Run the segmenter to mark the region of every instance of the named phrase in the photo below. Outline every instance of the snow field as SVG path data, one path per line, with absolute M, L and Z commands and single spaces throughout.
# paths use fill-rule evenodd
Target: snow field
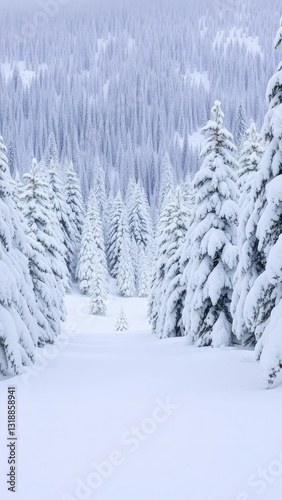
M 66 300 L 68 318 L 64 329 L 77 327 L 76 334 L 71 335 L 68 345 L 27 383 L 22 381 L 24 375 L 12 379 L 17 389 L 18 423 L 18 490 L 14 497 L 20 500 L 72 500 L 77 499 L 122 500 L 126 499 L 201 500 L 279 500 L 281 496 L 282 478 L 278 474 L 282 445 L 277 438 L 277 430 L 280 426 L 282 403 L 280 388 L 275 391 L 264 391 L 260 371 L 252 352 L 233 349 L 190 348 L 185 338 L 164 340 L 160 341 L 150 334 L 146 316 L 147 303 L 145 299 L 125 299 L 111 294 L 108 303 L 108 314 L 106 318 L 90 317 L 88 310 L 89 298 L 80 296 L 76 289 Z M 131 328 L 128 332 L 113 332 L 116 318 L 122 306 Z M 6 452 L 0 457 L 0 482 L 1 500 L 8 500 L 5 486 Z M 4 380 L 0 386 L 0 408 L 6 408 L 6 392 L 11 380 Z M 174 408 L 163 422 L 154 421 L 154 417 L 166 417 L 158 408 L 168 401 Z M 5 450 L 3 439 L 6 435 L 5 412 L 0 424 L 1 449 Z

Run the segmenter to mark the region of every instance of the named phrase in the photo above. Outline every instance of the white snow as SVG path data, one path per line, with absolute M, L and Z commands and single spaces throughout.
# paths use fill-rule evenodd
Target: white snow
M 143 500 L 147 499 L 178 500 L 279 500 L 281 496 L 282 478 L 270 474 L 271 483 L 260 479 L 266 489 L 264 495 L 257 495 L 258 488 L 247 484 L 251 475 L 258 477 L 259 469 L 270 469 L 272 461 L 282 460 L 282 443 L 278 440 L 282 410 L 281 388 L 271 391 L 264 391 L 259 368 L 252 352 L 232 349 L 188 348 L 186 339 L 158 340 L 151 335 L 146 318 L 146 299 L 124 299 L 112 294 L 108 306 L 108 318 L 91 317 L 88 312 L 88 300 L 76 291 L 66 299 L 69 314 L 66 329 L 75 332 L 63 348 L 45 348 L 45 361 L 28 380 L 25 375 L 0 382 L 0 446 L 0 482 L 1 500 L 8 500 L 11 495 L 7 493 L 5 482 L 7 455 L 5 444 L 7 387 L 12 384 L 17 387 L 18 423 L 18 491 L 13 497 L 20 500 L 72 500 L 80 498 L 75 493 L 78 478 L 85 483 L 90 473 L 94 472 L 93 463 L 106 462 L 113 451 L 120 451 L 122 464 L 114 467 L 111 475 L 91 494 L 82 498 L 105 500 Z M 176 406 L 166 420 L 158 424 L 150 435 L 142 433 L 143 441 L 136 441 L 136 449 L 122 441 L 122 435 L 133 427 L 148 424 L 160 401 L 166 402 L 167 397 Z M 130 325 L 130 332 L 113 333 L 117 316 L 122 305 Z M 53 359 L 46 361 L 46 354 L 54 352 Z
M 201 150 L 203 146 L 204 140 L 204 138 L 200 128 L 199 129 L 188 136 L 188 142 L 190 147 L 199 150 Z M 176 143 L 177 141 L 179 145 L 183 150 L 184 144 L 184 137 L 181 136 L 177 130 L 175 133 L 175 137 L 174 139 Z
M 31 84 L 32 79 L 36 77 L 36 75 L 38 75 L 40 71 L 46 71 L 48 68 L 47 64 L 40 64 L 36 70 L 28 70 L 26 67 L 26 62 L 24 61 L 15 61 L 11 63 L 9 62 L 4 62 L 0 64 L 0 71 L 2 71 L 6 80 L 7 80 L 12 77 L 14 69 L 17 65 L 23 84 L 27 86 Z
M 261 47 L 260 42 L 259 36 L 248 36 L 241 28 L 233 27 L 228 34 L 222 30 L 217 32 L 216 36 L 213 42 L 213 47 L 220 47 L 224 44 L 224 52 L 225 54 L 230 44 L 238 43 L 240 47 L 247 49 L 245 50 L 252 53 L 255 55 L 259 54 L 263 58 L 263 52 Z
M 202 84 L 203 85 L 207 92 L 208 90 L 209 92 L 211 86 L 209 78 L 208 71 L 200 72 L 196 70 L 195 69 L 192 73 L 188 68 L 184 77 L 185 85 L 188 81 L 191 86 L 194 85 L 200 86 L 198 85 Z

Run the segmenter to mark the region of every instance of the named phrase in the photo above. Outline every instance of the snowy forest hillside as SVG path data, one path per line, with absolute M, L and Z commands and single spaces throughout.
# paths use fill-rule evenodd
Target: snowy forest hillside
M 18 171 L 21 175 L 28 170 L 33 157 L 48 164 L 50 155 L 50 144 L 54 135 L 61 164 L 72 160 L 79 173 L 85 198 L 88 194 L 95 178 L 94 157 L 98 155 L 106 173 L 106 189 L 125 193 L 129 177 L 141 180 L 151 205 L 157 203 L 160 182 L 161 162 L 164 152 L 169 151 L 177 181 L 182 182 L 189 172 L 193 174 L 198 170 L 201 141 L 199 130 L 208 121 L 214 100 L 220 98 L 226 117 L 226 126 L 234 135 L 237 144 L 242 138 L 242 120 L 249 124 L 252 119 L 260 129 L 265 111 L 264 97 L 267 81 L 277 63 L 272 44 L 280 13 L 279 0 L 271 0 L 271 10 L 264 0 L 239 0 L 233 3 L 229 0 L 172 2 L 82 2 L 69 1 L 57 5 L 57 10 L 48 15 L 35 1 L 13 10 L 3 4 L 1 13 L 0 68 L 0 127 L 8 149 L 9 163 L 12 174 Z
M 12 491 L 19 500 L 86 500 L 96 497 L 102 500 L 228 500 L 281 500 L 282 455 L 279 443 L 282 403 L 282 27 L 281 6 L 278 1 L 184 0 L 30 0 L 24 4 L 17 0 L 6 1 L 0 5 L 0 446 L 0 498 L 8 500 Z

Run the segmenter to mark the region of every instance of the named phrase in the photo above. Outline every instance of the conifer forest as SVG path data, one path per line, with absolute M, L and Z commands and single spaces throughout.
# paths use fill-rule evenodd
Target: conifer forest
M 0 0 L 0 484 L 0 499 L 30 500 L 281 500 L 282 488 L 281 394 L 282 380 L 282 9 L 279 0 L 23 0 Z

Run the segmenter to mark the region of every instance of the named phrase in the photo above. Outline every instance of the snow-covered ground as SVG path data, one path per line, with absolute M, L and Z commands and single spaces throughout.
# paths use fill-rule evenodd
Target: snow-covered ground
M 151 336 L 146 317 L 146 301 L 138 299 L 123 299 L 113 295 L 109 301 L 107 318 L 90 318 L 88 312 L 88 300 L 75 292 L 66 299 L 69 314 L 66 329 L 71 332 L 57 348 L 45 349 L 45 355 L 35 371 L 0 383 L 0 499 L 5 500 L 13 497 L 22 500 L 72 500 L 76 499 L 131 500 L 280 500 L 282 488 L 282 454 L 281 423 L 282 405 L 281 388 L 271 391 L 263 390 L 259 367 L 254 361 L 253 353 L 231 349 L 221 350 L 205 348 L 199 349 L 187 347 L 185 339 L 159 340 Z M 14 496 L 6 490 L 7 457 L 6 448 L 6 414 L 7 386 L 12 384 L 17 387 L 18 423 L 18 491 Z M 114 332 L 116 317 L 122 305 L 130 324 L 130 332 Z

